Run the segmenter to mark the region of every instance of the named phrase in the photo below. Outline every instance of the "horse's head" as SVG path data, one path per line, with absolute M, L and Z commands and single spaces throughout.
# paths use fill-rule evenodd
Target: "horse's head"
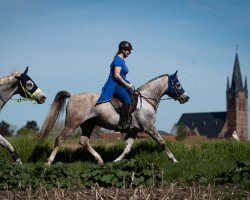
M 15 77 L 18 81 L 18 92 L 21 96 L 25 98 L 34 100 L 39 104 L 45 103 L 46 97 L 40 88 L 37 87 L 37 86 L 31 78 L 27 75 L 28 70 L 28 66 L 23 73 L 19 75 L 16 75 Z
M 189 99 L 190 98 L 185 92 L 178 79 L 177 74 L 178 70 L 173 74 L 168 76 L 168 87 L 166 91 L 166 94 L 170 97 L 174 99 L 179 101 L 181 104 L 186 103 Z

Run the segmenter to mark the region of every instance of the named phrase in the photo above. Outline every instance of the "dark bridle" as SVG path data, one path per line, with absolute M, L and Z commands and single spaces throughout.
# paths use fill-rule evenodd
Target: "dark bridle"
M 189 97 L 184 98 L 186 99 L 181 98 L 181 95 L 185 93 L 185 92 L 180 82 L 179 81 L 177 76 L 178 70 L 174 73 L 175 74 L 169 75 L 168 86 L 168 87 L 165 93 L 166 94 L 170 97 L 174 99 L 175 100 L 177 100 L 182 104 L 188 101 L 189 99 Z
M 27 75 L 28 70 L 28 66 L 23 73 L 20 76 L 16 75 L 15 77 L 17 80 L 18 88 L 17 92 L 20 96 L 24 98 L 25 99 L 19 98 L 21 99 L 17 99 L 18 102 L 26 100 L 29 100 L 33 102 L 33 103 L 38 102 L 40 105 L 40 103 L 44 103 L 46 99 L 45 95 L 40 96 L 39 101 L 39 102 L 37 101 L 38 97 L 37 96 L 40 91 L 41 91 L 32 79 Z M 7 98 L 1 95 L 0 98 L 5 104 L 8 100 Z M 16 83 L 17 82 L 13 83 L 16 84 Z M 11 97 L 10 99 L 12 99 Z
M 165 92 L 164 92 L 162 96 L 167 95 L 170 97 L 168 98 L 161 98 L 158 100 L 153 98 L 147 97 L 141 94 L 142 93 L 138 90 L 134 91 L 134 92 L 139 94 L 140 97 L 144 98 L 147 102 L 153 106 L 156 111 L 161 100 L 168 100 L 172 99 L 177 100 L 182 104 L 187 102 L 188 101 L 190 97 L 188 96 L 184 98 L 181 98 L 181 97 L 185 92 L 179 81 L 177 76 L 178 70 L 173 74 L 171 75 L 167 75 L 168 77 L 168 87 Z M 151 100 L 155 101 L 156 105 L 153 104 L 150 100 Z

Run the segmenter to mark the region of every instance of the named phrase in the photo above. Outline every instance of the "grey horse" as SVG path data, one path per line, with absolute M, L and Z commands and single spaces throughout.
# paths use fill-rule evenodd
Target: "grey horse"
M 1 111 L 5 104 L 11 99 L 13 95 L 18 94 L 22 96 L 23 98 L 27 99 L 32 100 L 40 104 L 44 103 L 46 98 L 44 94 L 41 89 L 39 89 L 32 79 L 27 75 L 28 70 L 28 66 L 24 72 L 25 73 L 19 73 L 21 72 L 14 71 L 8 76 L 0 78 L 0 111 Z M 21 160 L 14 150 L 13 146 L 3 137 L 0 132 L 0 143 L 3 147 L 7 148 L 13 160 L 18 163 L 22 163 Z
M 91 93 L 81 93 L 72 95 L 66 91 L 60 91 L 56 95 L 52 105 L 41 129 L 39 138 L 42 142 L 47 138 L 50 132 L 63 109 L 67 98 L 69 98 L 66 109 L 65 127 L 56 139 L 53 151 L 49 157 L 46 164 L 49 165 L 53 162 L 56 155 L 60 147 L 67 137 L 68 138 L 73 131 L 80 126 L 82 130 L 82 135 L 79 143 L 91 153 L 99 164 L 103 164 L 103 161 L 101 157 L 92 147 L 89 142 L 90 137 L 93 131 L 97 127 L 104 127 L 104 128 L 117 131 L 117 127 L 120 117 L 110 102 L 96 104 L 99 94 Z M 136 91 L 139 95 L 139 109 L 138 109 L 132 113 L 132 128 L 131 132 L 128 132 L 125 138 L 126 140 L 126 145 L 124 151 L 118 158 L 114 160 L 116 162 L 122 160 L 129 152 L 138 132 L 143 131 L 152 137 L 162 148 L 167 155 L 174 163 L 178 162 L 173 155 L 160 135 L 155 126 L 157 108 L 162 96 L 166 94 L 173 99 L 177 100 L 181 103 L 185 103 L 189 100 L 189 96 L 185 92 L 180 83 L 177 77 L 177 71 L 172 75 L 161 75 L 149 81 L 137 89 Z

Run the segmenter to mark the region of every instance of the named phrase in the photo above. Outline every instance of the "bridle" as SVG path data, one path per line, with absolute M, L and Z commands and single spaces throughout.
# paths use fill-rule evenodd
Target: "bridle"
M 23 98 L 21 97 L 18 99 L 10 98 L 6 98 L 2 96 L 0 96 L 0 100 L 2 100 L 5 104 L 6 102 L 9 99 L 13 100 L 19 103 L 25 101 L 30 101 L 35 104 L 36 102 L 36 97 L 35 92 L 33 93 L 29 92 L 23 85 L 23 84 L 19 79 L 18 82 L 18 94 L 21 94 L 19 95 L 23 96 Z M 22 94 L 24 94 L 24 95 L 20 95 Z
M 168 88 L 166 89 L 160 99 L 158 100 L 154 98 L 148 97 L 142 94 L 141 93 L 139 90 L 134 90 L 134 92 L 138 94 L 140 98 L 140 105 L 142 105 L 142 98 L 148 102 L 155 110 L 156 112 L 160 103 L 160 101 L 165 100 L 169 100 L 173 99 L 178 101 L 181 95 L 177 89 L 176 89 L 174 81 L 176 81 L 177 80 L 179 83 L 178 79 L 174 79 L 173 80 L 172 76 L 166 75 L 169 77 L 168 82 Z M 166 98 L 161 98 L 165 95 L 166 95 L 170 96 Z M 149 100 L 152 100 L 156 103 L 154 103 L 151 101 Z M 141 109 L 142 108 L 138 109 L 141 110 Z
M 180 82 L 178 81 L 177 77 L 173 76 L 169 76 L 169 82 L 167 90 L 165 91 L 165 95 L 166 94 L 172 98 L 169 99 L 179 100 L 180 96 L 185 92 L 183 91 L 185 90 L 181 89 L 177 89 L 175 85 Z M 179 90 L 180 90 L 182 91 L 180 92 Z
M 157 100 L 153 98 L 147 97 L 141 94 L 142 93 L 138 90 L 133 91 L 138 94 L 140 98 L 140 109 L 137 110 L 140 111 L 142 106 L 142 98 L 152 106 L 155 110 L 156 111 L 158 107 L 159 103 L 161 99 L 158 101 Z M 152 101 L 149 100 L 152 100 L 157 103 L 154 104 Z
M 20 98 L 19 100 L 24 101 L 26 100 L 31 101 L 34 103 L 37 101 L 35 101 L 36 99 L 36 95 L 34 94 L 35 92 L 34 93 L 30 93 L 23 85 L 23 84 L 19 79 L 18 81 L 18 85 L 19 85 L 18 89 L 19 89 L 21 88 L 24 95 L 25 95 L 24 98 Z

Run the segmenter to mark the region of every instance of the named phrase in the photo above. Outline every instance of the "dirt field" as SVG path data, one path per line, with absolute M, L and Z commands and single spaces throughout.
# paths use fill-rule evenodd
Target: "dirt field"
M 157 199 L 164 200 L 170 199 L 168 200 L 178 199 L 182 200 L 215 199 L 250 199 L 250 191 L 246 191 L 240 190 L 231 185 L 221 187 L 211 186 L 186 186 L 178 185 L 173 183 L 169 187 L 165 188 L 145 188 L 141 187 L 137 188 L 104 188 L 97 186 L 97 185 L 91 188 L 79 187 L 75 188 L 59 189 L 54 189 L 48 190 L 44 188 L 41 188 L 35 191 L 28 189 L 24 191 L 10 191 L 6 190 L 4 191 L 0 191 L 0 199 L 3 200 L 23 199 L 27 200 L 32 199 L 51 199 L 56 200 L 61 199 L 78 200 L 100 200 L 104 199 L 107 200 L 111 199 L 122 200 L 126 200 L 130 199 L 137 200 L 159 200 Z

